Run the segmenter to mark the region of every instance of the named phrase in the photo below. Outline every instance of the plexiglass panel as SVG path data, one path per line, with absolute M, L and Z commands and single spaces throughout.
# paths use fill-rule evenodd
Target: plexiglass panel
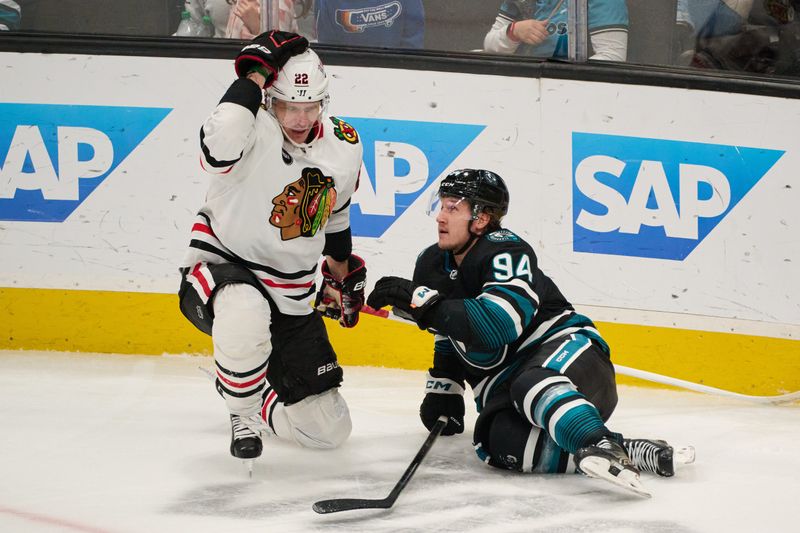
M 269 27 L 301 33 L 316 43 L 377 49 L 419 49 L 566 60 L 586 57 L 590 61 L 618 61 L 689 69 L 697 71 L 729 71 L 763 75 L 800 76 L 800 0 L 338 0 L 0 0 L 0 32 L 22 30 L 35 32 L 249 39 Z

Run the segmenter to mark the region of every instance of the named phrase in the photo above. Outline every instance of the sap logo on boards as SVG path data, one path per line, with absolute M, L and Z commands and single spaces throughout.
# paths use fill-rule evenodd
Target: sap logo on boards
M 341 117 L 356 128 L 364 146 L 364 161 L 358 190 L 351 208 L 351 228 L 355 236 L 380 237 L 465 149 L 486 127 L 482 125 L 454 124 L 378 119 Z
M 85 200 L 172 110 L 167 108 L 122 107 L 75 105 L 27 104 L 0 103 L 0 220 L 12 221 L 63 222 Z
M 583 252 L 675 260 L 684 260 L 731 211 L 782 156 L 785 151 L 701 143 L 573 132 L 572 139 L 573 209 L 573 250 Z

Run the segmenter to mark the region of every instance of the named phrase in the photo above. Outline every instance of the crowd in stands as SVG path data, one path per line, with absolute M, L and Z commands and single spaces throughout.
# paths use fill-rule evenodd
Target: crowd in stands
M 261 32 L 263 20 L 267 18 L 275 29 L 300 33 L 315 43 L 358 47 L 400 49 L 424 49 L 524 56 L 546 59 L 566 59 L 568 54 L 567 0 L 495 0 L 487 2 L 456 0 L 165 0 L 178 15 L 181 11 L 198 27 L 206 25 L 204 32 L 196 35 L 249 40 Z M 800 76 L 800 0 L 587 0 L 589 59 L 664 64 L 672 66 L 796 76 Z M 26 0 L 0 0 L 0 31 L 25 30 Z M 648 47 L 667 50 L 667 55 L 650 62 L 640 52 Z M 175 36 L 187 36 L 185 26 L 169 29 Z M 653 20 L 654 6 L 667 15 L 663 20 Z M 261 2 L 270 7 L 270 17 L 261 17 Z M 651 32 L 655 24 L 664 31 Z M 637 21 L 647 20 L 648 28 Z

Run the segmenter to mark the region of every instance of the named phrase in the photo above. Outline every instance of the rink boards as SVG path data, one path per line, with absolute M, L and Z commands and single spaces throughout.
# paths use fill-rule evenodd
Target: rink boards
M 580 81 L 429 72 L 330 66 L 332 111 L 357 128 L 366 153 L 361 185 L 351 211 L 356 251 L 367 260 L 370 285 L 383 274 L 410 275 L 417 252 L 435 240 L 435 223 L 424 212 L 437 178 L 453 168 L 480 167 L 496 170 L 508 182 L 512 198 L 507 224 L 533 245 L 542 268 L 578 308 L 593 318 L 610 342 L 617 363 L 757 395 L 800 389 L 800 264 L 798 159 L 800 103 L 793 99 Z M 231 81 L 231 62 L 216 60 L 2 53 L 0 89 L 0 348 L 142 353 L 210 352 L 210 340 L 192 329 L 177 312 L 177 267 L 188 241 L 188 231 L 205 192 L 205 179 L 198 163 L 198 128 Z M 433 341 L 412 325 L 365 315 L 357 328 L 345 331 L 331 322 L 329 330 L 343 363 L 426 369 Z

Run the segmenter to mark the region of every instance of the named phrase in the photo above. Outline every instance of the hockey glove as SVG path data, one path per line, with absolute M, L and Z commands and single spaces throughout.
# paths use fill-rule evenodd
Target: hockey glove
M 366 303 L 376 309 L 389 305 L 393 306 L 393 312 L 398 316 L 415 321 L 421 329 L 427 329 L 427 322 L 424 316 L 442 299 L 437 291 L 424 286 L 420 286 L 407 279 L 393 276 L 386 276 L 379 280 L 370 294 Z
M 327 260 L 323 262 L 321 270 L 323 278 L 322 285 L 316 296 L 314 307 L 327 317 L 338 320 L 343 327 L 353 328 L 358 322 L 359 313 L 364 303 L 364 289 L 366 285 L 366 267 L 363 259 L 358 256 L 351 254 L 348 260 L 348 273 L 341 281 L 336 279 L 329 270 Z
M 308 40 L 304 37 L 294 33 L 272 30 L 261 34 L 256 37 L 240 51 L 235 60 L 235 70 L 238 77 L 243 78 L 254 69 L 266 77 L 265 88 L 271 85 L 276 77 L 278 72 L 287 62 L 293 56 L 304 52 L 309 46 Z
M 464 423 L 465 405 L 463 396 L 464 392 L 464 387 L 455 381 L 445 377 L 434 377 L 431 373 L 437 373 L 435 369 L 429 369 L 426 380 L 426 394 L 420 408 L 420 419 L 429 431 L 440 416 L 448 416 L 448 422 L 441 435 L 450 435 L 463 433 Z

